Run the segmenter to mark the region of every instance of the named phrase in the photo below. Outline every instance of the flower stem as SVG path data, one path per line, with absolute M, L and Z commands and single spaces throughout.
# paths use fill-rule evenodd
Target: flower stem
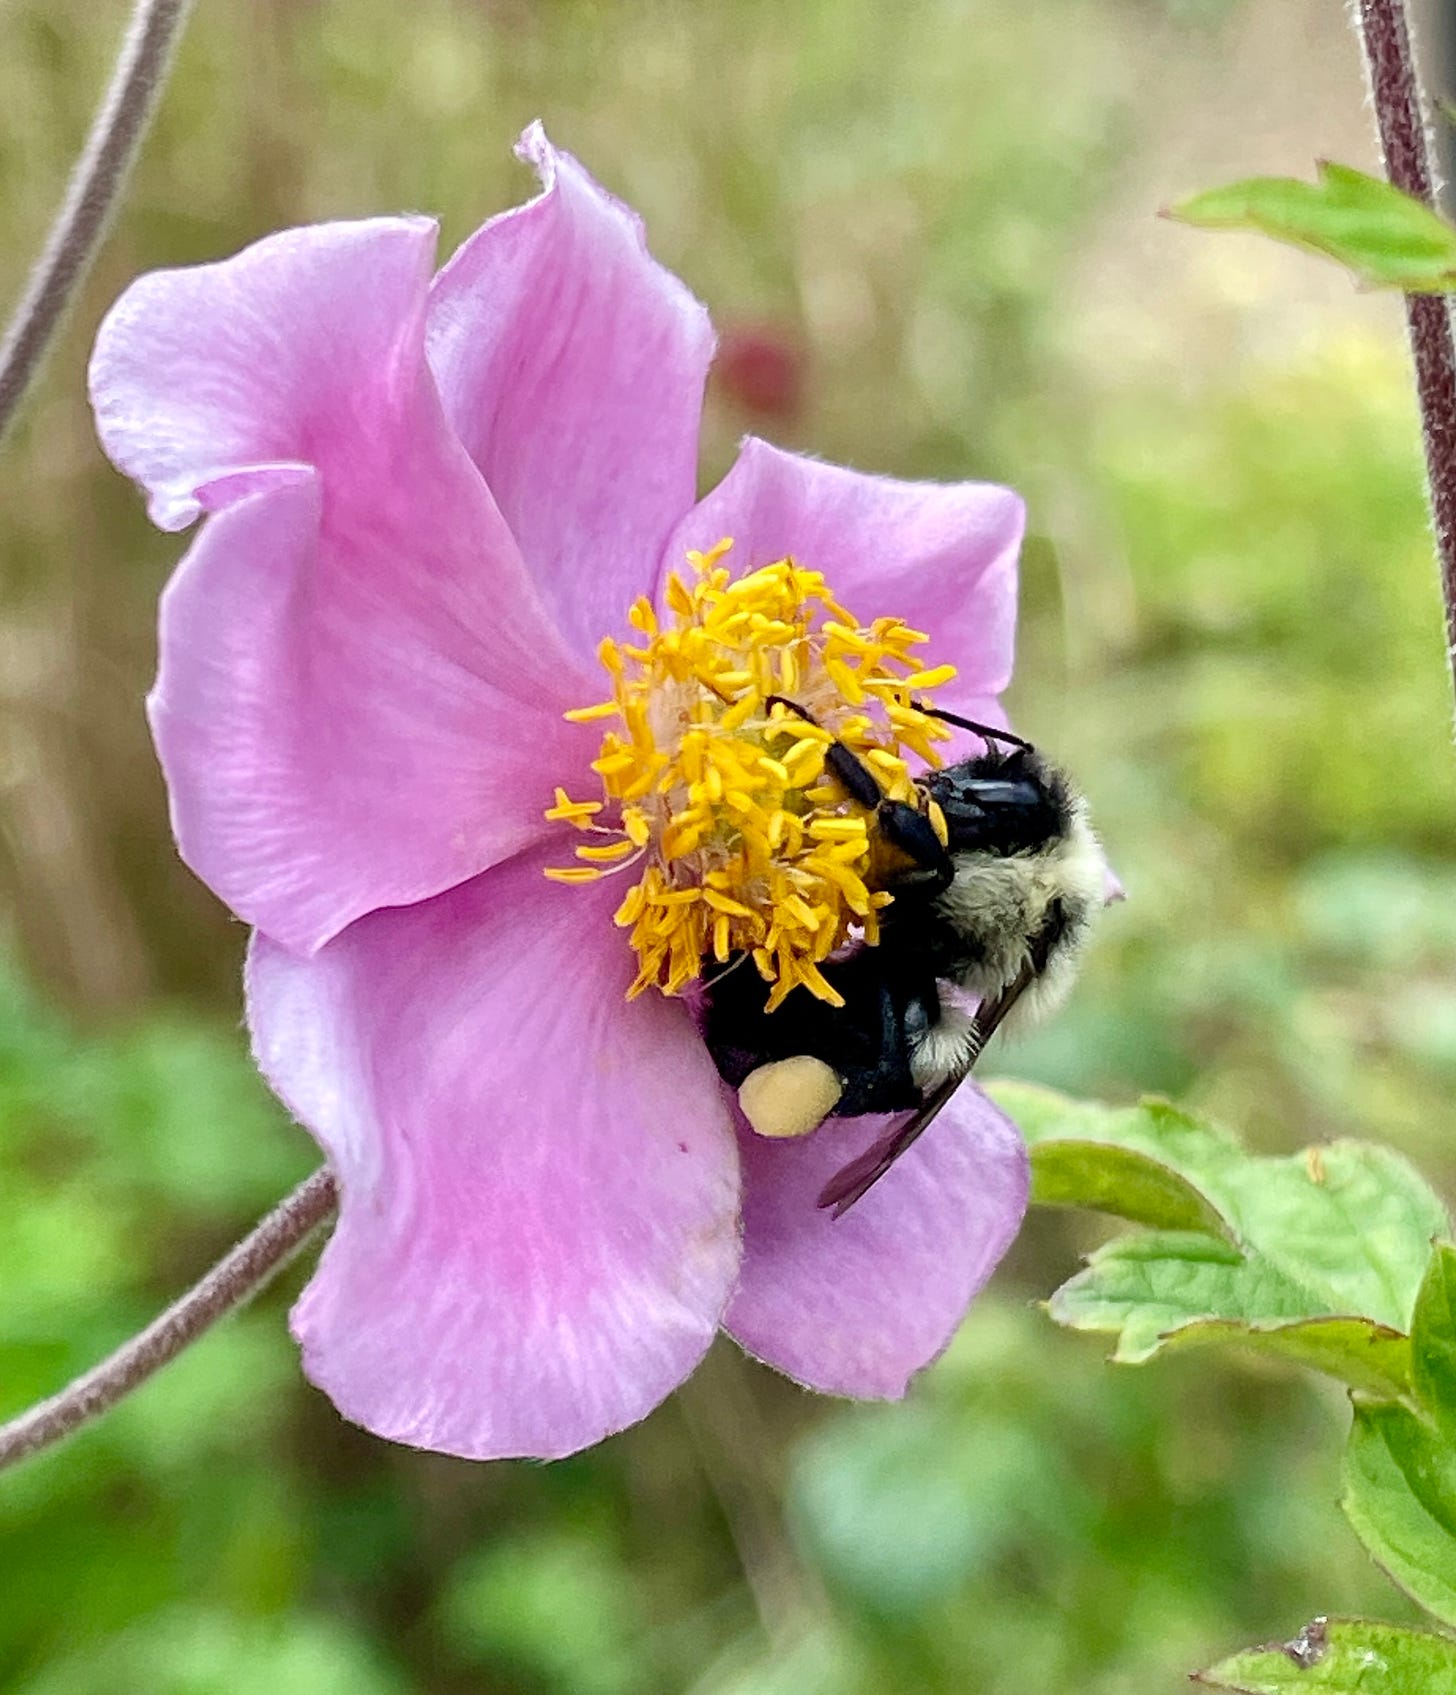
M 1456 664 L 1456 353 L 1447 296 L 1406 296 L 1407 316 L 1420 405 L 1432 516 L 1445 608 L 1448 662 Z M 1432 207 L 1434 184 L 1429 137 L 1407 20 L 1405 0 L 1355 0 L 1354 12 L 1363 43 L 1383 157 L 1391 183 Z
M 179 1354 L 222 1317 L 258 1292 L 294 1255 L 336 1207 L 337 1193 L 332 1172 L 325 1166 L 312 1174 L 183 1296 L 113 1354 L 59 1392 L 0 1427 L 0 1469 L 48 1447 L 111 1408 Z
M 148 127 L 194 0 L 137 0 L 113 74 L 69 183 L 64 201 L 0 346 L 0 438 L 5 433 L 80 282 L 85 278 Z

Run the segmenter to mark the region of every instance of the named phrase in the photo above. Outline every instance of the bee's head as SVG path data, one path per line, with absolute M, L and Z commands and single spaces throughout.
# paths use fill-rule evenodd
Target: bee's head
M 1003 855 L 1037 852 L 1066 832 L 1070 809 L 1065 784 L 1058 773 L 1030 746 L 1018 744 L 1003 750 L 992 747 L 987 752 L 926 776 L 923 786 L 945 815 L 949 852 L 976 852 Z

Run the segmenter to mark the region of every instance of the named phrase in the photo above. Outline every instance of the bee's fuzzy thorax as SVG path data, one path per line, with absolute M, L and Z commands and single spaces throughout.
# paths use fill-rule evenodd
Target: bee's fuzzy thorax
M 1040 846 L 1010 854 L 957 853 L 954 881 L 935 901 L 935 910 L 958 940 L 954 956 L 946 962 L 945 977 L 972 992 L 988 996 L 1016 977 L 1030 955 L 1033 942 L 1039 941 L 1046 961 L 1018 1004 L 1012 1024 L 1029 1025 L 1059 1005 L 1069 991 L 1085 930 L 1103 901 L 1105 860 L 1089 820 L 1085 801 L 1053 767 L 1040 771 L 1058 815 L 1057 827 Z

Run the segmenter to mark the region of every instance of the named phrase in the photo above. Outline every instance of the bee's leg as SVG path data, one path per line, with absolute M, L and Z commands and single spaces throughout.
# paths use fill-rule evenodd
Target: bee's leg
M 914 1055 L 928 1028 L 933 1027 L 940 1017 L 939 997 L 933 978 L 917 973 L 914 981 L 895 972 L 879 977 L 875 985 L 878 1023 L 870 1049 L 857 1055 L 855 1063 L 841 1067 L 842 1097 L 836 1112 L 845 1117 L 896 1112 L 920 1106 L 923 1095 L 914 1071 Z
M 868 809 L 876 809 L 884 799 L 882 787 L 868 766 L 843 742 L 836 740 L 829 744 L 825 757 L 826 767 L 845 790 L 856 802 Z M 765 707 L 780 705 L 807 723 L 818 726 L 818 721 L 807 709 L 785 696 L 771 694 L 765 698 Z
M 887 842 L 912 860 L 916 869 L 897 876 L 897 883 L 931 893 L 949 886 L 955 873 L 951 857 L 925 814 L 906 802 L 889 799 L 869 766 L 847 745 L 837 740 L 830 744 L 825 755 L 825 766 L 855 802 L 876 812 L 876 823 Z M 818 723 L 806 709 L 784 696 L 770 695 L 764 704 L 781 705 L 809 723 Z
M 933 894 L 949 887 L 954 877 L 954 865 L 951 855 L 936 833 L 927 815 L 905 802 L 882 798 L 877 808 L 877 826 L 884 839 L 914 862 L 915 869 L 897 873 L 896 886 Z

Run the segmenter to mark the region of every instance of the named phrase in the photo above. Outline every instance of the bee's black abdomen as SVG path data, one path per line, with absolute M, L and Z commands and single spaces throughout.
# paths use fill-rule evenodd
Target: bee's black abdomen
M 866 949 L 820 969 L 846 1003 L 836 1008 L 798 988 L 772 1014 L 765 1009 L 770 989 L 748 960 L 732 965 L 707 983 L 703 1035 L 720 1074 L 735 1087 L 762 1064 L 806 1054 L 821 1060 L 837 1074 L 845 1090 L 835 1112 L 847 1116 L 903 1110 L 919 1106 L 922 1097 L 911 1073 L 910 1039 L 940 1016 L 935 981 L 921 972 L 887 971 L 888 958 L 882 949 Z

